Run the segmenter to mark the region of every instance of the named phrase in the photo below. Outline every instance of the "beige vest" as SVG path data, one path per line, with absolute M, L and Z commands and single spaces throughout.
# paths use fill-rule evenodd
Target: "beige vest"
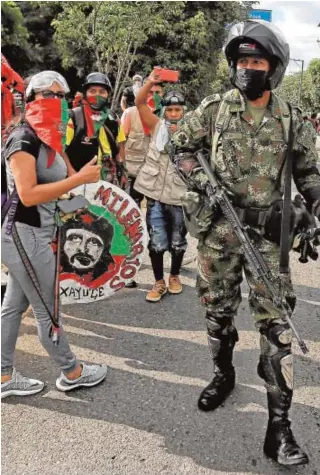
M 136 179 L 134 187 L 135 189 L 147 197 L 168 204 L 181 206 L 181 200 L 187 189 L 186 185 L 178 175 L 167 153 L 160 153 L 156 147 L 156 138 L 161 122 L 160 120 L 155 129 L 145 161 L 140 170 Z
M 132 110 L 130 110 L 130 117 L 131 125 L 130 130 L 125 146 L 126 160 L 126 164 L 128 171 L 129 175 L 135 177 L 144 161 L 149 147 L 150 141 L 150 137 L 145 135 L 139 113 L 137 107 L 132 107 Z

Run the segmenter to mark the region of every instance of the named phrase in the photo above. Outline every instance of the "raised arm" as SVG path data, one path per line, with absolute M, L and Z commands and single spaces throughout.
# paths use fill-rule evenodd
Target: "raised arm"
M 142 121 L 150 130 L 152 135 L 159 120 L 152 112 L 147 103 L 147 99 L 152 87 L 156 84 L 162 83 L 160 79 L 153 70 L 149 77 L 143 86 L 139 90 L 135 99 L 135 105 L 137 106 Z

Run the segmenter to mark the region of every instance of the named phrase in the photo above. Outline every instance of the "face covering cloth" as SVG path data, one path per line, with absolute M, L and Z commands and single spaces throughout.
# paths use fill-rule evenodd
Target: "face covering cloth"
M 235 84 L 237 88 L 245 94 L 248 99 L 253 101 L 261 97 L 266 89 L 266 84 L 268 72 L 266 71 L 247 69 L 240 69 L 236 71 Z
M 91 96 L 85 100 L 83 100 L 84 114 L 87 127 L 87 136 L 92 137 L 98 134 L 100 129 L 103 125 L 108 117 L 109 111 L 107 108 L 108 100 L 100 96 Z M 100 108 L 94 108 L 96 104 Z
M 163 109 L 161 103 L 162 98 L 161 97 L 158 93 L 154 93 L 154 94 L 150 93 L 148 96 L 147 100 L 147 104 L 148 106 L 156 116 L 160 118 L 161 117 L 162 109 Z M 142 124 L 145 135 L 150 135 L 150 129 L 145 125 L 143 121 L 142 120 Z
M 47 167 L 50 168 L 54 161 L 56 152 L 60 154 L 65 150 L 66 136 L 66 131 L 68 120 L 68 105 L 65 99 L 47 98 L 49 99 L 40 99 L 27 103 L 25 111 L 25 120 L 35 132 L 38 138 L 50 148 L 53 152 L 49 153 Z
M 160 125 L 158 131 L 156 139 L 156 144 L 157 150 L 161 153 L 165 152 L 165 146 L 168 142 L 170 138 L 170 136 L 168 126 L 168 122 L 162 120 Z

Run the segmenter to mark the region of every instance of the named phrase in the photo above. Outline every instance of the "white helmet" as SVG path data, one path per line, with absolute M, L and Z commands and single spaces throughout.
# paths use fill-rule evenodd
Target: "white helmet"
M 27 87 L 26 92 L 26 98 L 27 100 L 31 97 L 33 93 L 41 92 L 47 88 L 51 87 L 54 82 L 57 82 L 62 88 L 65 93 L 71 92 L 70 91 L 69 87 L 64 77 L 56 71 L 52 71 L 48 70 L 49 71 L 43 71 L 32 76 Z

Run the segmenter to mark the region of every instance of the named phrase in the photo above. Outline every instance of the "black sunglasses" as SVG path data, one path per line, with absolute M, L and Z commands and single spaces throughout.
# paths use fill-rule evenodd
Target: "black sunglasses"
M 50 90 L 40 91 L 41 95 L 42 93 L 43 98 L 53 98 L 64 99 L 66 95 L 65 94 L 65 93 L 60 91 L 58 92 L 54 92 Z

